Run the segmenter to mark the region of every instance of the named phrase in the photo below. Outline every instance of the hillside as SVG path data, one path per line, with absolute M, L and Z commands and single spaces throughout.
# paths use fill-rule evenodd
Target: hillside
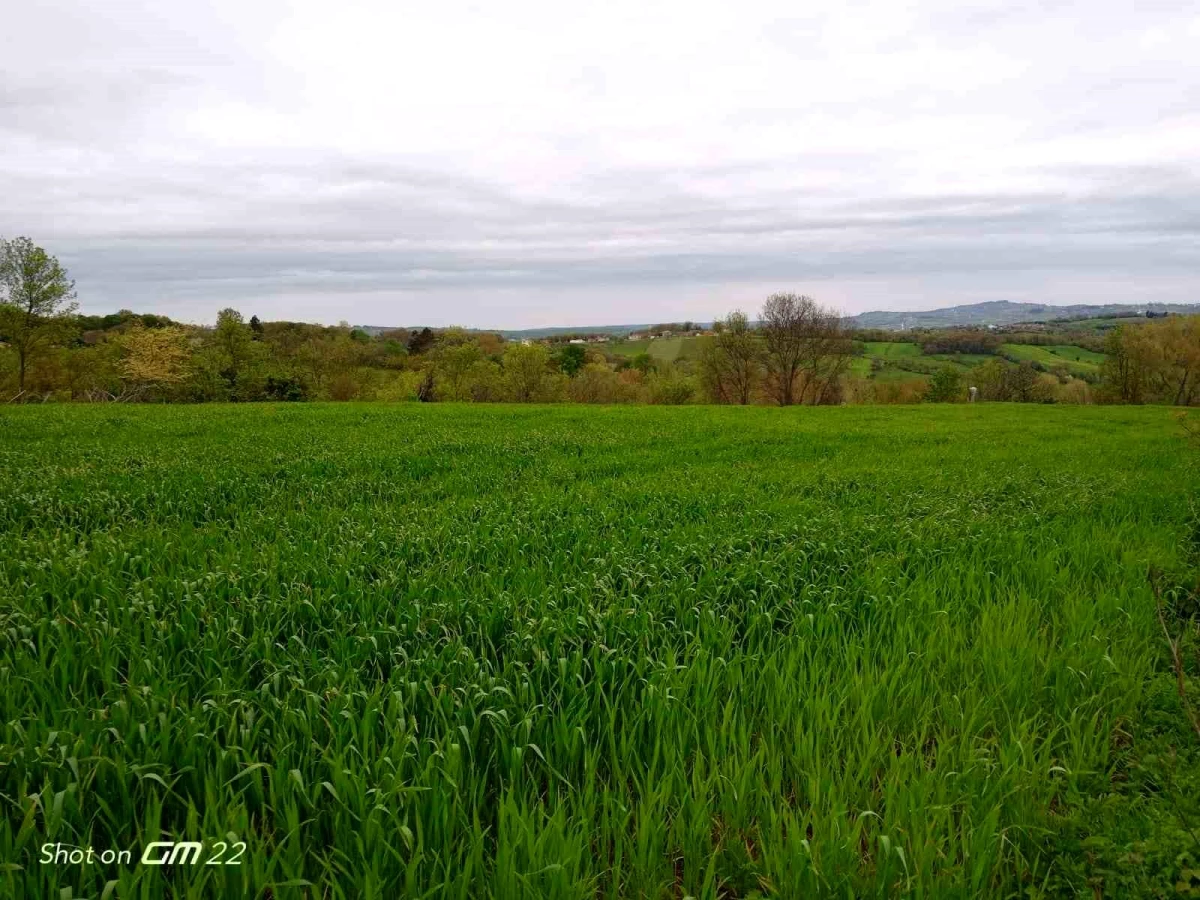
M 853 328 L 904 329 L 994 325 L 998 326 L 1037 321 L 1059 321 L 1107 316 L 1128 316 L 1142 314 L 1146 312 L 1192 314 L 1200 313 L 1200 305 L 1168 304 L 1123 304 L 1058 306 L 1033 303 L 1005 301 L 992 301 L 925 311 L 872 311 L 845 318 L 845 323 Z
M 1021 323 L 1084 320 L 1108 317 L 1126 317 L 1142 315 L 1147 311 L 1157 313 L 1200 314 L 1200 304 L 1082 304 L 1061 306 L 1028 302 L 990 301 L 923 311 L 870 311 L 847 317 L 843 321 L 851 328 L 897 330 L 962 326 L 1003 326 Z M 541 339 L 567 334 L 585 334 L 594 333 L 627 334 L 646 330 L 654 326 L 644 323 L 628 323 L 616 325 L 562 326 L 521 329 L 468 328 L 469 331 L 488 331 L 500 334 L 508 340 Z M 404 326 L 360 325 L 355 326 L 373 336 Z M 707 327 L 709 323 L 697 321 L 698 326 Z

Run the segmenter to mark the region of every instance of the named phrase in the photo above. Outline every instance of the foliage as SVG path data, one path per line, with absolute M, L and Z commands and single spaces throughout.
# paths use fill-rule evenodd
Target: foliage
M 646 380 L 649 402 L 656 404 L 679 405 L 691 402 L 696 394 L 696 385 L 693 379 L 676 371 L 668 371 L 660 373 L 654 373 Z
M 1150 323 L 1133 326 L 1123 325 L 1109 333 L 1106 343 L 1107 356 L 1102 368 L 1102 397 L 1111 402 L 1137 403 L 1148 402 L 1162 402 L 1185 406 L 1200 404 L 1200 316 L 1173 316 Z
M 505 350 L 503 361 L 504 378 L 507 397 L 516 402 L 543 402 L 553 399 L 553 389 L 549 371 L 550 355 L 547 348 L 540 344 L 513 344 Z
M 586 350 L 584 346 L 577 344 L 566 344 L 556 355 L 556 360 L 560 370 L 569 376 L 574 377 L 584 365 L 586 361 Z
M 962 328 L 964 329 L 944 330 L 932 332 L 924 336 L 921 345 L 923 352 L 927 354 L 950 353 L 995 354 L 1003 340 L 999 335 L 980 329 Z
M 515 351 L 499 334 L 462 329 L 396 329 L 373 336 L 362 328 L 262 321 L 233 309 L 222 310 L 214 327 L 178 325 L 166 317 L 123 310 L 106 316 L 55 315 L 38 321 L 39 341 L 22 363 L 0 329 L 0 397 L 5 399 L 214 401 L 415 399 L 444 402 L 730 403 L 895 404 L 965 396 L 953 389 L 954 372 L 988 401 L 1086 404 L 1092 401 L 1193 404 L 1200 402 L 1200 317 L 1176 316 L 1151 320 L 1129 320 L 1108 335 L 1108 355 L 1092 352 L 1080 331 L 1011 332 L 1007 331 L 844 332 L 840 318 L 804 296 L 775 295 L 758 328 L 741 312 L 733 312 L 710 331 L 677 333 L 687 322 L 662 328 L 672 336 L 582 345 L 563 343 L 560 337 L 515 345 L 534 349 Z M 174 356 L 167 378 L 143 379 L 149 372 L 128 348 L 139 346 L 151 359 L 168 347 Z M 942 352 L 993 348 L 999 340 L 999 353 Z M 587 383 L 573 383 L 587 369 Z
M 136 326 L 122 336 L 119 345 L 123 353 L 119 366 L 122 378 L 136 388 L 144 389 L 159 386 L 178 384 L 185 379 L 189 355 L 186 334 L 182 329 L 175 327 L 149 329 L 142 326 Z
M 66 317 L 75 311 L 74 285 L 57 259 L 26 237 L 20 237 L 10 240 L 0 239 L 0 337 L 15 348 L 18 364 L 17 383 L 18 391 L 24 392 L 29 364 L 51 344 L 64 338 Z
M 925 399 L 930 402 L 956 402 L 963 399 L 964 392 L 962 375 L 957 368 L 950 366 L 943 366 L 932 377 Z

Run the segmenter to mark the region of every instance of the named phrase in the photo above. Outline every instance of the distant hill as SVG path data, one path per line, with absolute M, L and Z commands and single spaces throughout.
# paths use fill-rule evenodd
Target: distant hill
M 1010 301 L 990 301 L 926 311 L 873 311 L 846 318 L 844 322 L 852 328 L 872 328 L 896 330 L 960 326 L 1011 325 L 1024 322 L 1083 319 L 1105 316 L 1140 314 L 1148 310 L 1159 313 L 1167 312 L 1189 314 L 1200 314 L 1200 305 L 1168 304 L 1155 303 L 1141 304 L 1074 305 L 1062 306 Z
M 633 324 L 578 326 L 562 326 L 526 329 L 503 329 L 469 328 L 464 330 L 472 332 L 480 332 L 497 333 L 510 340 L 537 339 L 551 337 L 562 334 L 606 333 L 620 335 L 646 330 L 652 327 L 651 323 Z M 360 325 L 355 327 L 375 336 L 402 326 L 382 326 Z M 704 326 L 708 323 L 696 322 L 695 325 Z M 413 327 L 421 326 L 409 326 L 409 331 Z
M 843 322 L 850 328 L 899 330 L 961 326 L 1002 326 L 1031 322 L 1065 321 L 1100 317 L 1144 314 L 1148 310 L 1158 313 L 1200 314 L 1200 305 L 1150 303 L 1146 304 L 1058 305 L 1005 301 L 991 301 L 925 311 L 872 311 L 845 318 Z M 499 333 L 508 340 L 539 339 L 564 334 L 606 333 L 621 335 L 647 330 L 653 326 L 649 323 L 634 324 L 547 327 L 526 329 L 499 329 L 471 328 L 467 331 Z M 402 326 L 358 325 L 362 330 L 373 336 Z M 710 323 L 695 321 L 697 326 L 708 327 Z

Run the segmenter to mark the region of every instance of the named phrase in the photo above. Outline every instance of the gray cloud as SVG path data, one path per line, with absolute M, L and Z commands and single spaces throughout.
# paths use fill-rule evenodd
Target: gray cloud
M 0 234 L 30 234 L 68 264 L 89 312 L 134 306 L 201 321 L 231 302 L 274 316 L 509 326 L 713 316 L 779 285 L 821 292 L 847 311 L 1004 298 L 1056 303 L 1092 301 L 1097 292 L 1194 303 L 1200 276 L 1200 78 L 1189 61 L 1200 38 L 1200 8 L 1101 9 L 1064 4 L 921 7 L 912 16 L 877 6 L 873 16 L 839 5 L 798 20 L 764 4 L 728 21 L 720 10 L 689 7 L 691 19 L 641 22 L 641 43 L 630 43 L 620 8 L 576 28 L 536 4 L 517 4 L 508 19 L 469 25 L 406 9 L 406 44 L 387 56 L 373 34 L 305 2 L 265 4 L 252 18 L 223 0 L 174 17 L 120 15 L 58 0 L 64 42 L 33 12 L 21 47 L 0 57 Z

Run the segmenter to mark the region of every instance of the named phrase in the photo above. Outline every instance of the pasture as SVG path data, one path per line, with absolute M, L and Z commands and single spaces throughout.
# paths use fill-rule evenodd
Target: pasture
M 674 336 L 634 341 L 627 340 L 613 341 L 602 345 L 605 351 L 615 356 L 631 357 L 645 353 L 659 363 L 669 365 L 681 360 L 695 360 L 700 358 L 704 345 L 713 339 L 703 336 Z
M 1063 368 L 1074 374 L 1099 374 L 1101 365 L 1105 358 L 1104 354 L 1091 351 L 1080 347 L 1068 345 L 1029 345 L 1008 343 L 1001 345 L 1001 352 L 1011 358 L 1021 361 L 1028 360 L 1042 364 L 1046 369 Z
M 1194 456 L 1166 409 L 968 405 L 810 409 L 309 404 L 183 407 L 52 406 L 0 409 L 0 705 L 0 893 L 13 897 L 620 898 L 870 896 L 970 897 L 1123 895 L 1124 877 L 1174 884 L 1189 843 L 1127 853 L 1174 800 L 1165 790 L 1121 799 L 1155 716 L 1169 720 L 1172 687 L 1148 573 L 1153 566 L 1180 583 L 1188 576 L 1189 506 L 1200 483 Z M 38 860 L 43 843 L 122 849 L 168 839 L 246 844 L 237 866 L 45 865 Z

